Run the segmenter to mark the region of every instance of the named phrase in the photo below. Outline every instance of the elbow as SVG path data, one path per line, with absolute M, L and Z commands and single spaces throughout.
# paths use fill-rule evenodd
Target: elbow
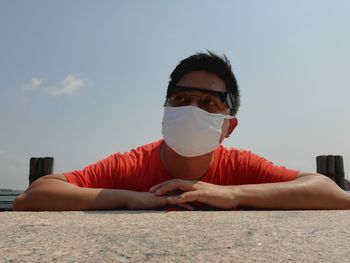
M 41 181 L 42 179 L 39 178 L 39 179 L 32 183 L 26 191 L 16 197 L 13 204 L 12 210 L 15 211 L 35 211 L 35 209 L 33 206 L 34 203 L 35 205 L 35 200 L 33 200 L 33 194 L 35 199 L 35 192 L 38 186 L 40 187 Z
M 25 193 L 23 193 L 16 197 L 16 198 L 13 204 L 13 211 L 30 211 L 27 198 L 27 194 Z

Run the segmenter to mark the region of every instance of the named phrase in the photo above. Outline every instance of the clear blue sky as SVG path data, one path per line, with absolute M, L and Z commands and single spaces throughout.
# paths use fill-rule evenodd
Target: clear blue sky
M 117 151 L 124 151 L 161 138 L 162 109 L 169 74 L 179 61 L 195 52 L 207 49 L 227 55 L 231 61 L 241 89 L 242 105 L 238 113 L 239 125 L 231 138 L 224 145 L 250 150 L 269 159 L 277 164 L 306 171 L 315 171 L 315 156 L 322 154 L 343 154 L 348 177 L 350 172 L 349 122 L 350 110 L 350 48 L 350 1 L 301 1 L 251 1 L 162 1 L 3 1 L 0 5 L 0 188 L 25 189 L 28 183 L 29 158 L 35 156 L 55 156 L 55 173 L 80 169 Z

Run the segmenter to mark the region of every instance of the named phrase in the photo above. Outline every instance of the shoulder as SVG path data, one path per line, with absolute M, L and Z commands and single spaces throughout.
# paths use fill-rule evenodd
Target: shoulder
M 160 148 L 163 142 L 163 140 L 157 140 L 159 141 L 152 142 L 132 149 L 126 152 L 117 152 L 113 154 L 110 156 L 111 158 L 122 159 L 137 159 L 142 158 L 153 155 L 160 151 Z
M 235 148 L 230 148 L 222 146 L 220 147 L 222 163 L 226 163 L 228 166 L 233 168 L 235 172 L 239 174 L 238 177 L 240 177 L 240 184 L 253 183 L 268 183 L 273 182 L 288 181 L 294 179 L 299 173 L 297 170 L 289 169 L 283 166 L 276 165 L 272 162 L 267 159 L 252 152 L 248 150 L 244 150 Z
M 221 158 L 238 159 L 242 160 L 246 159 L 257 158 L 262 158 L 248 150 L 236 148 L 234 147 L 229 147 L 221 145 L 220 146 L 218 149 L 219 155 L 220 153 Z
M 160 150 L 160 148 L 163 142 L 163 140 L 159 140 L 157 141 L 140 146 L 124 154 L 137 155 L 141 154 L 144 155 L 151 154 L 155 152 Z
M 272 163 L 263 157 L 257 154 L 256 154 L 249 150 L 232 147 L 228 147 L 221 145 L 218 150 L 218 154 L 221 164 L 224 164 L 235 167 L 236 169 L 239 167 L 255 166 L 259 166 L 262 163 Z
M 164 141 L 160 140 L 155 142 L 154 142 L 137 147 L 126 152 L 116 152 L 108 156 L 104 159 L 92 165 L 95 166 L 97 165 L 105 168 L 109 167 L 113 170 L 121 170 L 119 169 L 125 170 L 134 169 L 140 165 L 144 165 L 152 160 L 157 158 L 161 144 Z

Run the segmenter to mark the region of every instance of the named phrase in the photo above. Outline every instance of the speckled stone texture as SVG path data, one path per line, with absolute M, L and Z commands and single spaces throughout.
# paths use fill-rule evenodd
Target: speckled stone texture
M 95 211 L 90 212 L 0 212 L 0 262 L 7 262 L 160 262 L 350 262 L 350 211 L 204 211 L 182 212 L 144 211 Z

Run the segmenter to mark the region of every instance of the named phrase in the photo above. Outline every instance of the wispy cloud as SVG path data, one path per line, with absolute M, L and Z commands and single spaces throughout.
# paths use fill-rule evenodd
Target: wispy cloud
M 50 92 L 50 95 L 55 96 L 71 96 L 77 93 L 78 91 L 79 90 L 84 87 L 85 83 L 84 80 L 78 78 L 73 75 L 68 75 L 62 82 L 58 87 L 54 87 Z
M 77 94 L 79 90 L 81 90 L 85 85 L 85 81 L 79 78 L 72 74 L 69 74 L 62 80 L 60 84 L 51 86 L 47 86 L 43 85 L 44 81 L 43 79 L 35 78 L 32 79 L 29 84 L 24 85 L 24 90 L 27 91 L 41 91 L 51 96 L 59 97 L 60 96 L 72 96 Z
M 37 90 L 42 85 L 43 81 L 43 79 L 33 78 L 32 78 L 29 84 L 26 84 L 23 89 L 29 91 Z

